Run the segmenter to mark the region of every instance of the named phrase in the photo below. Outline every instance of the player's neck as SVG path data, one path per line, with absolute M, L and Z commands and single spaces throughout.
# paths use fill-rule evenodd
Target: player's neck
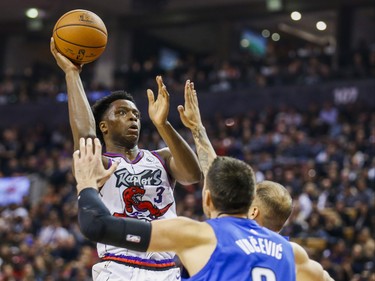
M 133 146 L 135 147 L 131 148 L 130 149 L 123 146 L 110 145 L 106 147 L 106 152 L 122 154 L 123 155 L 128 159 L 130 160 L 134 160 L 137 156 L 139 152 L 139 150 L 138 146 Z
M 137 156 L 139 152 L 139 151 L 138 147 L 128 150 L 125 150 L 123 154 L 130 160 L 133 161 Z
M 235 212 L 231 213 L 233 212 L 221 212 L 215 211 L 214 213 L 213 211 L 211 217 L 214 218 L 229 217 L 246 218 L 246 219 L 248 218 L 247 214 L 243 214 Z

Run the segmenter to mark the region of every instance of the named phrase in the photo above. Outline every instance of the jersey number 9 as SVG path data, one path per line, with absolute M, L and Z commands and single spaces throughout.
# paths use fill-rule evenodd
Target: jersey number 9
M 276 281 L 276 276 L 274 272 L 271 269 L 259 267 L 254 267 L 251 272 L 251 276 L 253 281 Z

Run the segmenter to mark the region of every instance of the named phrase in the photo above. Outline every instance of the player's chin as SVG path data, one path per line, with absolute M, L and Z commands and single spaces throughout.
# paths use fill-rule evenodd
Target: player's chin
M 139 134 L 138 133 L 134 134 L 136 133 L 128 133 L 126 136 L 127 142 L 136 144 L 137 143 L 139 138 Z
M 138 137 L 139 135 L 139 130 L 134 128 L 128 128 L 126 131 L 126 135 L 130 136 L 134 136 L 133 135 Z

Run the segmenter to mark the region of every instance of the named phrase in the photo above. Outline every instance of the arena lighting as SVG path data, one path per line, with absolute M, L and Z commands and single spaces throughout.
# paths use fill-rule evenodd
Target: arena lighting
M 264 29 L 261 34 L 262 34 L 263 37 L 266 38 L 270 37 L 270 31 L 268 29 Z
M 268 11 L 273 12 L 282 10 L 283 6 L 283 4 L 281 0 L 266 0 L 266 6 Z
M 245 39 L 242 39 L 240 42 L 241 47 L 246 48 L 250 46 L 250 44 L 249 40 Z
M 323 46 L 327 46 L 327 44 L 331 46 L 335 46 L 336 45 L 336 41 L 334 37 L 332 36 L 327 35 L 323 36 L 321 34 L 319 35 L 314 34 L 302 29 L 298 27 L 294 27 L 284 23 L 280 23 L 279 25 L 278 23 L 278 29 L 283 32 L 300 38 L 306 41 Z
M 300 20 L 302 16 L 301 17 L 301 13 L 297 11 L 293 11 L 290 16 L 291 16 L 291 19 L 295 21 L 296 21 Z
M 27 18 L 26 26 L 29 31 L 40 31 L 44 28 L 43 19 L 44 19 L 46 15 L 46 11 L 42 10 L 44 9 L 32 8 L 30 8 L 25 11 L 25 15 Z
M 26 10 L 25 14 L 28 18 L 33 19 L 37 18 L 39 15 L 39 10 L 36 8 L 30 8 Z
M 321 31 L 325 30 L 327 27 L 326 23 L 323 21 L 318 21 L 316 24 L 316 28 Z
M 280 35 L 277 33 L 273 33 L 271 37 L 273 41 L 279 41 L 280 39 Z

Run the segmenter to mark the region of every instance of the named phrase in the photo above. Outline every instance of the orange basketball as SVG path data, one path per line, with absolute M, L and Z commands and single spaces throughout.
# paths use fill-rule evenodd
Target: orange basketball
M 107 42 L 107 30 L 105 25 L 101 18 L 93 12 L 86 10 L 79 9 L 77 10 L 73 10 L 66 13 L 57 21 L 53 30 L 53 37 L 57 50 L 76 64 L 88 63 L 98 59 L 105 49 Z

